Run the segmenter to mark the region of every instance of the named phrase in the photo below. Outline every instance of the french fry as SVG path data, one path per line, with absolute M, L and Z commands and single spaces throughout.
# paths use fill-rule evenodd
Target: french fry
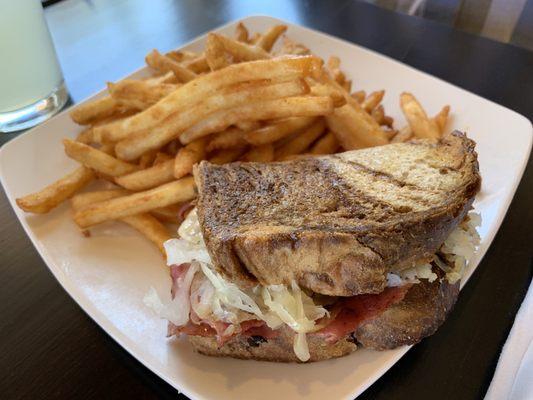
M 261 127 L 261 123 L 257 121 L 239 121 L 234 125 L 238 128 L 245 132 L 246 132 L 258 129 Z
M 174 178 L 174 158 L 159 163 L 149 168 L 143 169 L 126 175 L 120 176 L 115 178 L 115 182 L 122 187 L 132 191 L 140 191 L 150 189 L 172 181 Z
M 180 204 L 177 204 L 159 208 L 152 210 L 150 213 L 160 221 L 172 223 L 177 224 L 181 223 L 183 219 L 180 214 L 181 214 L 182 208 L 184 203 Z
M 65 152 L 69 157 L 79 162 L 85 166 L 103 174 L 113 177 L 115 177 L 133 172 L 139 168 L 137 165 L 131 164 L 117 159 L 113 157 L 105 152 L 79 142 L 68 139 L 64 139 L 63 141 Z
M 413 133 L 411 127 L 408 125 L 400 129 L 400 130 L 391 140 L 392 144 L 393 143 L 405 142 L 413 137 Z
M 214 35 L 208 34 L 206 42 L 205 53 L 206 62 L 208 65 L 211 71 L 214 71 L 222 69 L 230 65 L 230 62 L 225 49 L 220 40 L 219 40 Z
M 166 252 L 163 244 L 168 240 L 172 238 L 167 229 L 158 219 L 148 213 L 141 213 L 139 214 L 133 215 L 121 218 L 120 220 L 126 223 L 139 232 L 154 244 L 156 245 L 164 257 L 166 257 Z
M 257 32 L 253 34 L 251 38 L 249 38 L 249 43 L 255 45 L 259 40 L 261 36 L 262 35 L 258 32 Z
M 125 107 L 139 110 L 143 110 L 158 102 L 161 99 L 169 94 L 177 88 L 178 86 L 174 84 L 151 84 L 144 81 L 126 79 L 116 83 L 109 82 L 107 85 L 110 96 L 119 104 Z
M 74 221 L 82 228 L 86 228 L 104 221 L 118 219 L 129 216 L 150 211 L 154 209 L 190 200 L 196 196 L 194 180 L 192 177 L 186 177 L 176 181 L 171 182 L 150 190 L 137 193 L 92 204 L 74 213 Z
M 304 128 L 312 124 L 315 118 L 311 117 L 296 117 L 279 121 L 253 131 L 248 132 L 244 134 L 244 139 L 249 143 L 256 146 L 272 143 L 289 135 L 294 132 Z
M 265 144 L 253 148 L 243 155 L 242 160 L 249 162 L 269 162 L 274 160 L 274 148 L 273 144 Z
M 210 152 L 214 150 L 223 149 L 227 149 L 246 146 L 247 143 L 243 136 L 244 132 L 238 128 L 229 128 L 224 131 L 214 134 L 210 140 L 207 146 L 207 151 Z
M 90 192 L 75 194 L 71 199 L 71 205 L 74 211 L 77 211 L 85 207 L 95 203 L 114 198 L 124 196 L 129 194 L 128 190 L 120 189 L 109 189 L 107 190 L 102 190 Z
M 381 91 L 376 91 L 369 94 L 362 103 L 362 106 L 365 111 L 369 113 L 376 107 L 379 105 L 382 100 L 384 96 L 385 92 L 384 90 L 379 90 Z
M 198 75 L 193 72 L 180 64 L 169 57 L 161 54 L 155 49 L 145 57 L 147 65 L 157 70 L 162 72 L 166 72 L 170 71 L 173 72 L 177 79 L 182 82 L 187 82 L 192 80 Z
M 270 57 L 269 53 L 264 50 L 260 47 L 253 45 L 246 44 L 216 33 L 211 33 L 207 35 L 210 36 L 220 43 L 225 50 L 227 52 L 235 59 L 239 61 L 252 61 L 271 58 Z
M 353 92 L 351 95 L 357 102 L 362 103 L 363 103 L 366 97 L 366 92 L 363 90 L 358 90 L 360 91 Z
M 347 150 L 376 146 L 388 143 L 388 137 L 384 132 L 376 121 L 364 110 L 361 104 L 345 91 L 333 80 L 325 75 L 321 79 L 326 83 L 312 87 L 312 92 L 318 94 L 334 92 L 341 92 L 345 99 L 347 104 L 334 110 L 334 112 L 326 117 L 328 127 L 336 136 L 343 148 Z
M 139 159 L 138 166 L 142 169 L 150 167 L 154 162 L 156 157 L 157 151 L 153 150 L 143 154 Z
M 376 122 L 362 109 L 356 110 L 348 104 L 335 110 L 333 114 L 326 116 L 328 127 L 333 132 L 344 149 L 350 150 L 381 145 L 388 143 L 387 137 Z
M 180 149 L 177 154 L 174 161 L 174 177 L 178 179 L 182 177 L 191 173 L 193 169 L 193 165 L 206 158 L 206 148 L 207 138 L 202 138 L 188 144 Z
M 94 172 L 85 166 L 81 166 L 74 171 L 60 179 L 38 192 L 16 199 L 17 204 L 23 211 L 34 213 L 43 214 L 48 212 L 70 197 L 76 192 L 81 189 L 89 183 L 95 178 Z
M 157 152 L 156 156 L 154 160 L 153 165 L 157 165 L 166 161 L 171 160 L 175 158 L 170 155 L 166 153 L 161 152 Z
M 248 43 L 248 39 L 249 33 L 247 29 L 243 23 L 239 22 L 236 27 L 235 32 L 235 39 L 240 42 Z
M 394 120 L 392 117 L 385 115 L 384 114 L 381 125 L 386 126 L 392 129 L 393 127 Z
M 191 60 L 196 58 L 200 55 L 199 54 L 194 52 L 182 50 L 180 51 L 173 50 L 168 52 L 164 55 L 166 56 L 179 63 L 180 63 Z
M 180 134 L 186 135 L 186 129 L 193 129 L 196 124 L 209 120 L 208 115 L 216 116 L 223 115 L 233 108 L 239 109 L 247 104 L 256 102 L 261 99 L 273 99 L 307 93 L 309 89 L 303 80 L 272 84 L 262 81 L 255 81 L 227 88 L 207 98 L 201 103 L 175 114 L 166 120 L 164 124 L 159 125 L 147 133 L 120 141 L 116 147 L 118 157 L 125 160 L 133 160 L 146 151 L 159 148 L 180 135 L 180 141 L 185 144 L 195 139 L 195 137 L 187 141 L 182 140 Z M 244 115 L 235 116 L 229 125 L 220 126 L 220 129 L 211 130 L 207 133 L 212 133 L 223 130 L 230 125 L 246 119 Z
M 371 111 L 371 115 L 374 120 L 380 125 L 389 126 L 387 127 L 392 127 L 393 123 L 393 119 L 385 114 L 384 107 L 380 104 Z
M 108 96 L 106 96 L 99 99 L 88 102 L 75 107 L 69 114 L 73 121 L 79 124 L 84 125 L 92 123 L 95 119 L 100 119 L 111 116 L 119 110 L 119 105 L 114 99 Z
M 385 129 L 382 131 L 386 134 L 389 141 L 389 142 L 398 134 L 398 130 L 389 128 L 390 129 Z
M 93 131 L 92 127 L 88 127 L 90 128 L 86 128 L 81 132 L 77 135 L 76 140 L 77 141 L 81 143 L 88 144 L 92 143 L 94 139 L 93 136 Z
M 302 96 L 296 96 L 286 98 L 262 101 L 252 103 L 217 112 L 212 114 L 200 122 L 183 132 L 180 137 L 180 141 L 185 144 L 214 132 L 220 131 L 240 120 L 264 120 L 282 118 L 306 116 L 319 116 L 328 115 L 332 113 L 334 109 L 334 102 L 331 97 L 327 96 L 320 97 Z
M 147 213 L 143 213 L 122 218 L 121 220 L 135 229 L 157 246 L 161 253 L 165 256 L 164 242 L 170 239 L 171 236 L 165 226 L 153 216 Z M 71 200 L 72 207 L 75 212 L 80 210 L 92 204 L 111 199 L 127 195 L 128 191 L 118 189 L 107 190 L 83 193 L 73 196 Z
M 275 25 L 270 28 L 263 34 L 259 38 L 255 45 L 259 47 L 268 52 L 270 52 L 275 43 L 278 39 L 287 29 L 287 25 Z
M 344 81 L 341 85 L 344 90 L 349 93 L 351 91 L 352 85 L 352 80 L 344 80 Z
M 283 37 L 282 47 L 280 51 L 280 54 L 292 55 L 296 55 L 300 56 L 307 55 L 311 54 L 310 50 L 305 46 L 299 43 L 297 43 L 285 36 L 286 37 Z
M 176 80 L 175 75 L 170 70 L 169 72 L 159 75 L 143 79 L 143 83 L 144 82 L 150 85 L 169 84 L 175 84 Z
M 327 66 L 331 76 L 338 84 L 342 86 L 346 80 L 345 74 L 340 70 L 340 61 L 339 57 L 335 56 L 332 56 L 328 59 Z
M 237 64 L 231 65 L 226 69 L 213 72 L 199 77 L 193 81 L 182 86 L 156 104 L 128 119 L 112 124 L 95 128 L 99 136 L 115 141 L 123 139 L 128 136 L 132 136 L 138 133 L 146 132 L 178 110 L 185 110 L 198 103 L 204 101 L 206 97 L 218 91 L 222 88 L 244 82 L 256 80 L 273 79 L 289 81 L 295 79 L 318 74 L 321 66 L 321 60 L 313 56 L 306 56 L 302 57 L 288 57 Z
M 217 151 L 214 155 L 209 158 L 209 162 L 216 164 L 224 164 L 232 162 L 237 160 L 243 155 L 246 150 L 245 148 L 233 148 L 235 149 L 221 150 Z
M 183 66 L 194 72 L 194 73 L 199 74 L 210 71 L 210 68 L 208 64 L 207 59 L 205 55 L 201 55 L 196 58 L 188 61 L 183 62 Z
M 444 133 L 446 126 L 450 109 L 450 105 L 445 105 L 438 114 L 433 117 L 433 121 L 435 122 L 439 129 L 439 131 L 441 135 Z
M 325 128 L 325 122 L 323 118 L 321 118 L 314 122 L 311 126 L 283 145 L 275 150 L 274 158 L 278 160 L 282 159 L 287 156 L 301 153 L 304 151 L 321 135 Z
M 309 154 L 318 155 L 327 154 L 331 154 L 335 152 L 339 147 L 339 143 L 335 135 L 331 132 L 328 132 L 320 138 L 316 142 L 312 147 Z
M 416 137 L 422 138 L 437 139 L 440 135 L 439 127 L 435 121 L 428 118 L 426 113 L 416 98 L 410 93 L 403 92 L 400 97 L 400 104 L 403 112 L 410 126 L 413 133 Z
M 332 80 L 331 81 L 332 84 L 326 84 L 316 83 L 309 79 L 305 82 L 311 83 L 310 90 L 312 95 L 319 96 L 328 96 L 332 97 L 339 106 L 343 105 L 347 102 L 347 98 L 350 101 L 354 101 L 342 88 L 342 87 Z

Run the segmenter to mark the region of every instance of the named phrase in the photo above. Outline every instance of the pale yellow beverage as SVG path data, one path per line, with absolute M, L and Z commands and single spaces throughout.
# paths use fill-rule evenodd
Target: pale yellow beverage
M 0 129 L 2 124 L 2 118 L 6 119 L 9 112 L 20 110 L 52 95 L 63 85 L 63 78 L 52 41 L 44 17 L 41 2 L 37 0 L 0 0 Z M 59 105 L 56 98 L 55 103 L 49 106 Z

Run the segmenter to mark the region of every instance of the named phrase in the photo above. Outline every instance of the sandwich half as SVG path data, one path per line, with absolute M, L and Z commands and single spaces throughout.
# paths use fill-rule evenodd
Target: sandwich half
M 388 145 L 327 156 L 272 163 L 234 163 L 218 166 L 204 161 L 195 167 L 194 175 L 198 190 L 196 208 L 191 211 L 179 229 L 180 238 L 165 243 L 173 283 L 171 300 L 163 303 L 153 290 L 144 301 L 169 320 L 168 336 L 186 334 L 195 350 L 206 355 L 286 362 L 317 361 L 350 354 L 359 346 L 380 350 L 414 344 L 434 332 L 443 322 L 457 299 L 462 272 L 480 241 L 475 228 L 480 223 L 478 215 L 470 211 L 481 182 L 474 142 L 459 132 L 452 132 L 436 142 L 422 140 Z

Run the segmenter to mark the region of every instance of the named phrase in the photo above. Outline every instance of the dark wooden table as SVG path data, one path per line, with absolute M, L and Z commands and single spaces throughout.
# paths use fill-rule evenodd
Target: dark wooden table
M 46 14 L 72 98 L 76 103 L 100 88 L 106 80 L 115 80 L 140 66 L 147 51 L 155 47 L 165 50 L 175 47 L 216 26 L 252 14 L 267 14 L 323 31 L 367 47 L 446 80 L 517 111 L 531 119 L 533 115 L 533 54 L 519 48 L 460 33 L 442 25 L 385 11 L 353 0 L 321 1 L 270 0 L 266 2 L 208 0 L 114 0 L 66 0 L 47 7 Z M 179 394 L 130 356 L 102 331 L 69 297 L 53 278 L 25 235 L 2 191 L 0 201 L 0 395 L 3 399 L 21 398 L 175 398 Z M 360 397 L 364 399 L 475 399 L 483 397 L 491 380 L 499 354 L 532 276 L 533 170 L 531 161 L 503 224 L 485 258 L 461 295 L 454 312 L 438 333 L 417 346 Z M 500 132 L 511 140 L 514 132 Z M 14 136 L 2 135 L 0 144 Z

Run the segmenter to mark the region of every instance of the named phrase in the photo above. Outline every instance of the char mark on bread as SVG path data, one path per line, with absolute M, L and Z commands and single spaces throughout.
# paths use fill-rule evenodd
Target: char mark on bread
M 335 296 L 351 296 L 366 293 L 379 293 L 385 288 L 387 272 L 411 267 L 417 261 L 431 259 L 440 245 L 467 213 L 480 186 L 480 179 L 474 143 L 461 133 L 452 132 L 437 142 L 423 141 L 393 144 L 329 156 L 274 163 L 235 163 L 219 166 L 203 161 L 194 172 L 199 193 L 198 214 L 205 242 L 216 269 L 242 287 L 256 285 L 289 284 L 293 279 L 301 286 L 318 293 Z

